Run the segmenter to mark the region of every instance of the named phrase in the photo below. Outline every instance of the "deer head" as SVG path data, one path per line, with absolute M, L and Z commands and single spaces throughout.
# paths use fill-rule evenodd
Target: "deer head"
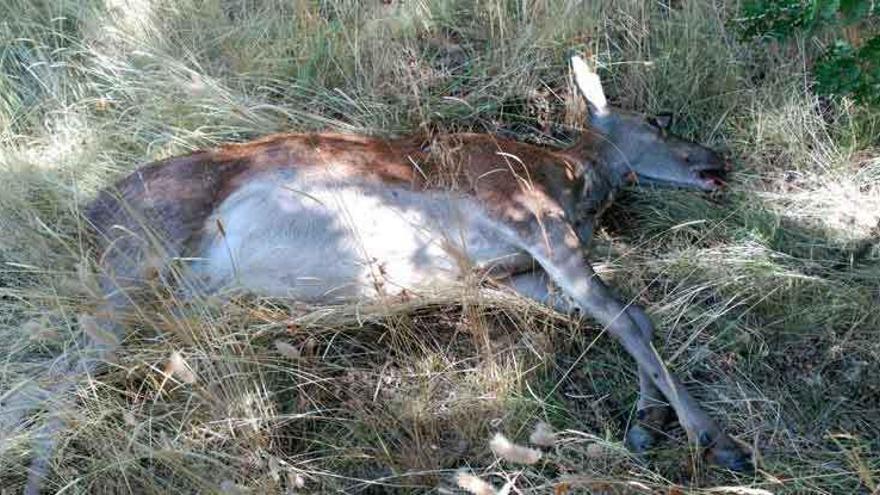
M 663 186 L 687 188 L 714 191 L 723 185 L 721 177 L 728 167 L 719 155 L 708 148 L 672 135 L 667 131 L 670 119 L 648 118 L 643 115 L 614 108 L 608 105 L 599 77 L 579 55 L 570 59 L 576 85 L 589 104 L 592 131 L 600 135 L 597 147 L 599 158 L 618 180 Z

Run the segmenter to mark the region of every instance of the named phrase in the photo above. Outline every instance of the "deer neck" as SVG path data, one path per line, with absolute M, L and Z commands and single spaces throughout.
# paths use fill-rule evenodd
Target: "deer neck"
M 581 190 L 574 214 L 577 221 L 582 222 L 594 220 L 601 215 L 613 201 L 620 189 L 626 185 L 626 176 L 619 172 L 619 154 L 603 135 L 595 132 L 585 131 L 577 142 L 565 151 L 567 155 L 581 164 L 581 173 L 582 177 Z

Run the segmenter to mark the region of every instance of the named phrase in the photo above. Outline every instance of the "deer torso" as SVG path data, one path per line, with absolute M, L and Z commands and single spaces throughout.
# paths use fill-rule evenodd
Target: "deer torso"
M 360 298 L 430 291 L 476 271 L 514 272 L 523 268 L 523 230 L 530 231 L 547 215 L 577 225 L 582 242 L 590 236 L 593 218 L 610 199 L 615 186 L 596 166 L 588 173 L 581 173 L 584 165 L 564 153 L 486 135 L 448 135 L 430 142 L 414 139 L 391 141 L 354 136 L 293 134 L 273 137 L 244 145 L 233 145 L 145 166 L 119 183 L 115 191 L 103 195 L 90 207 L 90 220 L 120 261 L 110 265 L 132 279 L 153 268 L 147 259 L 187 258 L 189 281 L 202 290 L 241 289 L 259 294 L 325 303 Z

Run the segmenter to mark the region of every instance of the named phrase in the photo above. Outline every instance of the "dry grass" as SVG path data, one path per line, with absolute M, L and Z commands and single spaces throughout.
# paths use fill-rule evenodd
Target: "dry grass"
M 620 443 L 632 415 L 637 383 L 632 363 L 610 339 L 526 302 L 468 288 L 416 304 L 316 309 L 261 300 L 179 302 L 165 292 L 141 310 L 115 364 L 94 377 L 82 377 L 64 409 L 70 420 L 56 448 L 49 489 L 80 493 L 455 491 L 462 472 L 491 483 L 488 488 L 511 493 L 682 493 L 877 493 L 880 482 L 880 246 L 880 155 L 875 151 L 880 117 L 842 102 L 826 109 L 805 87 L 805 71 L 819 48 L 805 40 L 772 46 L 739 42 L 731 28 L 737 2 L 666 2 L 466 1 L 94 0 L 0 1 L 0 143 L 0 394 L 39 390 L 46 360 L 72 348 L 82 327 L 76 316 L 95 302 L 79 211 L 101 186 L 143 162 L 226 141 L 242 140 L 281 130 L 329 129 L 391 135 L 417 129 L 497 131 L 551 143 L 584 114 L 568 85 L 564 56 L 571 48 L 598 56 L 614 104 L 647 112 L 674 110 L 679 132 L 730 151 L 739 164 L 729 194 L 715 199 L 678 191 L 629 193 L 610 214 L 592 255 L 611 284 L 647 305 L 661 329 L 654 343 L 715 417 L 759 452 L 762 469 L 753 477 L 734 476 L 695 463 L 678 431 L 646 463 L 629 455 Z M 0 430 L 0 492 L 17 492 L 25 479 L 38 415 Z M 496 431 L 521 444 L 540 420 L 556 431 L 537 464 L 522 466 L 494 458 L 488 443 Z

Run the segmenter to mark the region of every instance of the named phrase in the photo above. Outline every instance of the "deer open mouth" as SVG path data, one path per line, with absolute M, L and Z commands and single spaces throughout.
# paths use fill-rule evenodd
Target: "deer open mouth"
M 698 172 L 699 179 L 703 187 L 710 190 L 714 190 L 723 188 L 727 185 L 726 178 L 727 167 L 720 169 L 713 169 L 703 170 Z
M 658 167 L 645 167 L 640 170 L 630 170 L 624 176 L 624 181 L 629 184 L 667 188 L 695 189 L 710 192 L 720 190 L 727 186 L 727 174 L 732 168 L 730 161 L 720 158 L 714 158 L 696 163 L 669 164 Z
M 696 189 L 710 192 L 722 189 L 727 185 L 726 178 L 726 167 L 720 167 L 716 168 L 706 168 L 702 170 L 690 170 L 683 176 L 654 177 L 649 175 L 639 175 L 632 179 L 628 180 L 628 182 L 646 186 L 654 186 L 664 188 Z

